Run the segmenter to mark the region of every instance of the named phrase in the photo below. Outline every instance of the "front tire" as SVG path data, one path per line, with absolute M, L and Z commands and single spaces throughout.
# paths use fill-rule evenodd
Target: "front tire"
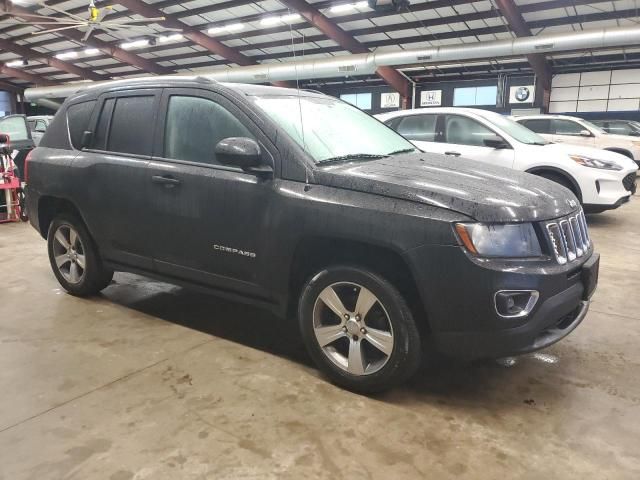
M 421 354 L 421 341 L 411 310 L 398 290 L 384 278 L 377 274 L 358 266 L 331 266 L 313 275 L 304 286 L 299 303 L 298 316 L 302 337 L 311 357 L 321 370 L 336 384 L 346 389 L 361 393 L 372 393 L 389 389 L 401 383 L 414 374 L 420 364 Z
M 54 274 L 62 287 L 72 295 L 81 296 L 88 296 L 98 293 L 111 282 L 114 272 L 104 267 L 92 238 L 82 221 L 70 214 L 61 214 L 52 221 L 49 227 L 47 238 L 49 259 Z

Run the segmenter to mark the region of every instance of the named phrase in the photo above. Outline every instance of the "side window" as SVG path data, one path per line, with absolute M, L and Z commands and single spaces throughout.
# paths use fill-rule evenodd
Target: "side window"
M 205 98 L 175 95 L 170 97 L 167 112 L 164 143 L 164 157 L 168 158 L 208 164 L 217 164 L 214 151 L 218 142 L 228 137 L 245 137 L 254 138 L 247 128 L 229 111 L 214 101 Z
M 550 127 L 550 121 L 547 119 L 532 119 L 530 120 L 521 120 L 520 123 L 527 128 L 538 134 L 551 134 Z
M 436 138 L 436 133 L 437 115 L 408 115 L 410 116 L 403 117 L 395 129 L 399 133 L 409 140 L 430 142 L 434 142 Z
M 629 135 L 633 135 L 634 131 L 629 124 L 622 122 L 609 122 L 608 125 L 607 131 L 612 134 Z
M 110 125 L 108 141 L 106 150 L 113 152 L 142 155 L 151 155 L 154 123 L 154 96 L 129 96 L 116 98 Z
M 87 129 L 96 101 L 90 101 L 71 105 L 67 110 L 68 127 L 72 145 L 76 150 L 81 148 L 82 133 Z
M 106 146 L 107 136 L 115 102 L 115 98 L 108 98 L 103 103 L 94 135 L 92 148 L 99 150 L 106 150 Z
M 457 115 L 447 115 L 445 121 L 445 138 L 446 143 L 462 145 L 477 146 L 485 146 L 484 139 L 490 137 L 495 137 L 496 133 L 481 124 L 475 120 L 465 117 Z
M 38 120 L 35 125 L 35 131 L 37 132 L 44 133 L 46 130 L 46 124 L 44 120 Z
M 580 131 L 587 130 L 583 126 L 576 122 L 569 120 L 553 119 L 553 130 L 556 135 L 571 135 L 576 136 L 580 135 Z

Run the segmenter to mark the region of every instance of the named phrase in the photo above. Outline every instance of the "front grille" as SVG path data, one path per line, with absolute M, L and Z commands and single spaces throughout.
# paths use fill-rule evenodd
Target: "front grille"
M 624 178 L 622 182 L 625 189 L 633 194 L 635 194 L 636 190 L 636 174 L 637 173 L 633 172 L 624 177 Z
M 589 250 L 591 243 L 584 214 L 581 210 L 579 213 L 546 223 L 546 229 L 551 246 L 551 250 L 556 261 L 560 264 L 565 264 L 573 261 L 585 255 Z

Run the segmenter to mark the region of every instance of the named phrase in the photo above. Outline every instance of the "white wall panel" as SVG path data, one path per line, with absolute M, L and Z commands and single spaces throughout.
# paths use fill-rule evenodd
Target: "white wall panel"
M 559 101 L 578 100 L 579 87 L 566 87 L 564 88 L 553 88 L 551 92 L 550 101 Z
M 631 69 L 627 70 L 614 70 L 612 73 L 611 82 L 612 84 L 635 83 L 640 83 L 640 69 Z
M 587 100 L 585 101 L 579 101 L 577 109 L 578 112 L 602 112 L 607 110 L 607 106 L 608 100 Z
M 608 111 L 637 111 L 640 107 L 640 99 L 615 99 L 613 100 L 609 100 L 608 105 Z
M 576 112 L 577 108 L 577 101 L 550 101 L 549 113 L 559 113 L 572 112 Z
M 601 99 L 605 100 L 609 98 L 609 85 L 601 85 L 597 86 L 584 86 L 580 87 L 578 100 L 590 100 Z
M 552 81 L 552 88 L 558 87 L 562 87 L 579 86 L 580 82 L 580 73 L 572 73 L 568 74 L 558 74 L 553 76 Z
M 584 72 L 581 74 L 580 85 L 609 85 L 611 77 L 611 71 L 597 71 L 595 72 Z
M 610 99 L 629 98 L 640 98 L 640 84 L 621 84 L 619 85 L 611 85 L 609 96 Z

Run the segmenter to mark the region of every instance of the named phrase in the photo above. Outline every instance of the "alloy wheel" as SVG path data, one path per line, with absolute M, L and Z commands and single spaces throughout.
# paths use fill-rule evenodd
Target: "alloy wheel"
M 313 326 L 316 339 L 322 351 L 336 366 L 353 375 L 359 376 L 372 374 L 382 369 L 389 359 L 393 351 L 394 345 L 393 331 L 389 315 L 380 300 L 366 287 L 353 282 L 339 282 L 328 286 L 318 294 L 313 310 Z
M 84 277 L 86 268 L 85 249 L 77 231 L 71 225 L 62 225 L 55 231 L 53 242 L 53 251 L 56 266 L 61 274 L 69 283 L 76 284 L 80 283 Z

